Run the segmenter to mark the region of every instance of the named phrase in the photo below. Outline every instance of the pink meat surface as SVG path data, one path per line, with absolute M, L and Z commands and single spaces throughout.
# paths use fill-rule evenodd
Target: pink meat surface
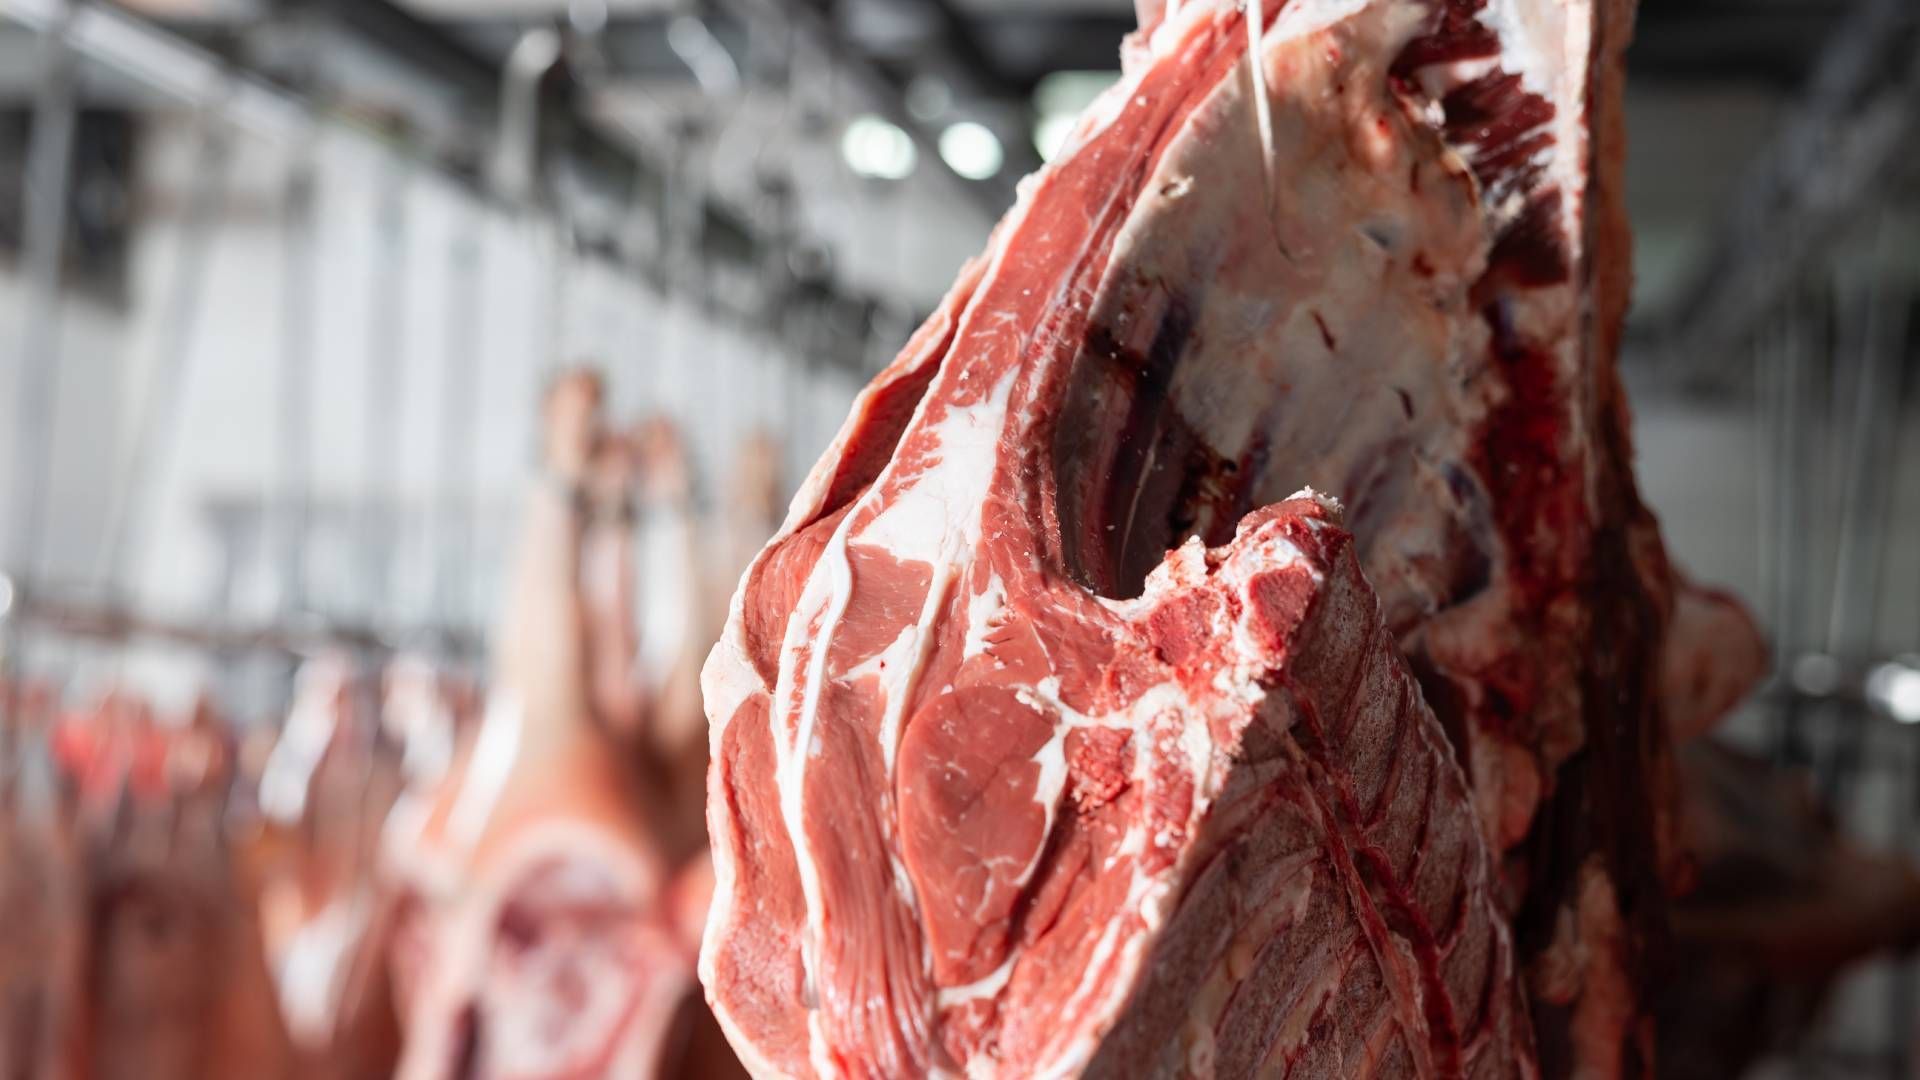
M 1007 592 L 976 632 L 936 645 L 892 746 L 886 732 L 887 649 L 920 615 L 886 597 L 928 598 L 926 574 L 848 542 L 851 594 L 837 627 L 814 626 L 789 664 L 819 674 L 795 677 L 785 732 L 767 723 L 766 701 L 745 705 L 728 726 L 718 780 L 732 805 L 734 874 L 709 926 L 708 986 L 742 1053 L 765 1075 L 1248 1075 L 1293 1064 L 1307 1075 L 1524 1075 L 1531 1057 L 1508 936 L 1490 891 L 1491 858 L 1475 827 L 1463 780 L 1381 620 L 1346 533 L 1320 502 L 1299 499 L 1248 516 L 1230 547 L 1183 546 L 1151 575 L 1141 598 L 1107 602 L 1063 581 L 1039 581 L 1021 543 L 995 544 L 935 600 L 955 620 L 1001 587 Z M 986 511 L 987 530 L 1018 528 Z
M 1619 1075 L 1651 1066 L 1638 990 L 1642 939 L 1661 916 L 1658 819 L 1671 772 L 1655 702 L 1674 575 L 1637 493 L 1613 357 L 1626 291 L 1626 238 L 1617 200 L 1619 56 L 1630 16 L 1624 4 L 1503 0 L 1194 0 L 1146 7 L 1120 83 L 1094 106 L 902 355 L 871 384 L 744 583 L 704 679 L 714 740 L 708 815 L 718 880 L 701 966 L 710 999 L 749 1066 L 766 1075 L 1254 1074 L 1505 1075 L 1534 1069 L 1499 907 L 1511 914 L 1545 1071 Z M 1343 524 L 1299 501 L 1271 509 L 1307 485 L 1340 499 Z M 1503 856 L 1497 885 L 1482 877 L 1487 850 Z

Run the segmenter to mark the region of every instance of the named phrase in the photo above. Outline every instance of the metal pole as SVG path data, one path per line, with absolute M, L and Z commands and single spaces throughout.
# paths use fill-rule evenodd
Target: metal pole
M 679 133 L 675 167 L 669 169 L 663 197 L 668 264 L 675 268 L 668 281 L 669 304 L 666 331 L 657 354 L 662 411 L 678 420 L 688 415 L 689 403 L 683 376 L 696 335 L 698 298 L 704 290 L 703 267 L 700 256 L 705 206 L 693 180 L 702 173 L 697 163 L 698 124 L 688 123 Z
M 279 543 L 282 611 L 297 612 L 306 607 L 306 544 L 309 516 L 311 433 L 308 413 L 312 406 L 314 309 L 316 296 L 315 235 L 316 169 L 311 137 L 300 142 L 287 184 L 284 228 L 281 291 L 281 366 L 279 374 L 279 486 L 284 502 Z
M 1790 301 L 1769 348 L 1769 439 L 1768 472 L 1773 482 L 1768 492 L 1770 551 L 1768 578 L 1772 626 L 1777 658 L 1786 666 L 1798 655 L 1803 635 L 1800 625 L 1800 596 L 1804 583 L 1801 465 L 1803 444 L 1801 419 L 1805 396 L 1802 355 L 1804 336 L 1796 305 Z M 1798 697 L 1788 694 L 1781 703 L 1775 735 L 1775 759 L 1790 764 L 1805 764 L 1806 754 L 1799 725 Z
M 1885 248 L 1892 229 L 1884 224 L 1878 231 L 1881 238 L 1860 306 L 1862 330 L 1847 352 L 1856 370 L 1850 412 L 1844 417 L 1841 492 L 1825 651 L 1849 665 L 1864 661 L 1874 648 L 1880 610 L 1879 579 L 1896 474 L 1894 437 L 1899 419 L 1899 370 L 1906 333 L 1905 314 L 1907 295 L 1887 287 Z M 1821 781 L 1828 800 L 1835 801 L 1860 770 L 1868 715 L 1847 709 L 1835 734 L 1835 752 Z
M 10 491 L 12 527 L 0 569 L 13 568 L 14 578 L 0 572 L 6 603 L 0 606 L 0 676 L 7 677 L 8 691 L 0 697 L 0 724 L 11 730 L 20 722 L 19 701 L 30 642 L 21 621 L 10 617 L 36 577 L 43 531 L 52 434 L 52 410 L 58 362 L 61 265 L 64 251 L 74 129 L 76 120 L 76 62 L 66 43 L 74 13 L 68 4 L 60 1 L 39 36 L 41 79 L 34 105 L 24 196 L 23 270 L 27 283 L 21 345 L 14 377 L 15 413 L 13 477 Z M 15 756 L 9 738 L 6 753 L 9 769 Z
M 564 193 L 557 193 L 549 223 L 548 248 L 552 262 L 548 269 L 548 284 L 541 356 L 543 386 L 566 364 L 573 363 L 575 359 L 564 354 L 571 347 L 570 334 L 572 325 L 570 301 L 573 265 L 576 249 L 573 218 Z
M 361 489 L 363 502 L 358 516 L 362 580 L 367 591 L 366 617 L 379 624 L 383 603 L 389 595 L 398 497 L 398 467 L 403 416 L 402 402 L 406 295 L 406 236 L 409 225 L 407 201 L 411 171 L 397 155 L 384 162 L 376 198 L 373 272 L 368 276 L 373 288 L 368 326 L 365 414 Z
M 478 361 L 478 322 L 481 311 L 482 261 L 486 246 L 475 237 L 485 220 L 477 215 L 467 230 L 457 229 L 449 251 L 447 350 L 443 359 L 442 414 L 438 477 L 443 497 L 440 515 L 442 530 L 441 558 L 436 565 L 435 605 L 443 622 L 452 623 L 466 615 L 465 605 L 471 601 L 471 536 L 478 499 L 475 455 L 479 431 L 480 376 L 484 367 Z
M 230 135 L 209 107 L 195 111 L 195 167 L 189 181 L 190 194 L 181 223 L 177 259 L 167 282 L 169 292 L 162 310 L 157 349 L 137 410 L 135 433 L 120 473 L 123 478 L 109 512 L 100 572 L 104 584 L 115 594 L 127 586 L 129 541 L 135 521 L 139 518 L 158 456 L 178 424 L 184 393 L 185 375 L 202 313 L 215 223 L 226 192 L 230 154 Z
M 24 584 L 31 584 L 37 572 L 44 527 L 52 435 L 52 410 L 57 390 L 61 271 L 66 240 L 73 139 L 77 113 L 77 65 L 66 40 L 72 24 L 73 7 L 61 1 L 39 38 L 41 77 L 35 101 L 27 162 L 24 202 L 23 269 L 27 287 L 16 383 L 11 533 L 6 563 L 15 568 Z

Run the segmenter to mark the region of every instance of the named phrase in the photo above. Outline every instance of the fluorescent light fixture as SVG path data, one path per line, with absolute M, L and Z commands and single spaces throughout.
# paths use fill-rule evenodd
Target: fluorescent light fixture
M 937 122 L 953 105 L 953 95 L 951 87 L 938 76 L 923 74 L 913 79 L 906 91 L 906 103 L 909 111 L 915 119 L 925 123 Z
M 939 150 L 942 158 L 955 173 L 970 180 L 985 180 L 999 173 L 1005 159 L 1004 150 L 998 137 L 985 125 L 972 121 L 961 121 L 948 126 L 939 136 Z
M 917 154 L 912 138 L 898 126 L 876 116 L 862 115 L 848 124 L 841 141 L 842 154 L 849 168 L 858 175 L 871 179 L 899 180 L 911 175 L 916 163 Z
M 1904 724 L 1920 724 L 1920 657 L 1907 657 L 1878 665 L 1872 670 L 1867 679 L 1866 690 L 1868 699 L 1882 709 L 1895 721 Z
M 1065 114 L 1077 114 L 1119 79 L 1119 71 L 1078 71 L 1070 70 L 1050 73 L 1042 78 L 1036 86 L 1033 97 L 1034 108 L 1042 115 Z
M 1055 114 L 1042 117 L 1035 126 L 1034 138 L 1035 148 L 1044 161 L 1052 161 L 1064 146 L 1077 120 L 1073 114 Z
M 1037 119 L 1034 129 L 1034 145 L 1042 159 L 1050 161 L 1060 153 L 1080 116 L 1089 104 L 1119 79 L 1118 71 L 1063 71 L 1050 74 L 1041 79 L 1034 92 L 1033 103 Z

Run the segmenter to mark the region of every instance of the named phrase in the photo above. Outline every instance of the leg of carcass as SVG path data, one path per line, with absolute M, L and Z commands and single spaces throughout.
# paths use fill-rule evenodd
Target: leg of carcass
M 499 643 L 494 665 L 499 689 L 518 696 L 528 715 L 585 717 L 591 708 L 587 686 L 587 623 L 578 592 L 582 522 L 579 493 L 589 464 L 601 394 L 599 379 L 588 372 L 564 374 L 551 390 L 546 404 L 543 466 L 548 474 L 530 498 L 509 601 L 496 636 Z
M 581 557 L 584 571 L 578 583 L 585 620 L 593 705 L 597 719 L 622 740 L 635 740 L 647 724 L 648 702 L 637 668 L 638 622 L 634 601 L 636 581 L 633 491 L 636 460 L 632 441 L 614 434 L 602 438 L 593 456 L 590 480 L 593 508 L 583 528 Z

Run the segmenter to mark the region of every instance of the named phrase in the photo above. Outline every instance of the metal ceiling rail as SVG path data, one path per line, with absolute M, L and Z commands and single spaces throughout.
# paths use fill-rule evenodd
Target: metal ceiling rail
M 742 24 L 780 19 L 831 60 L 860 87 L 871 103 L 886 119 L 908 133 L 924 158 L 939 163 L 940 174 L 954 185 L 963 198 L 980 210 L 991 223 L 1013 204 L 1017 179 L 1009 168 L 988 182 L 963 179 L 942 157 L 936 136 L 909 111 L 903 87 L 869 59 L 823 13 L 808 3 L 777 0 L 717 0 L 717 5 Z
M 106 2 L 75 2 L 68 14 L 66 0 L 0 0 L 0 16 L 43 32 L 58 23 L 59 38 L 74 55 L 120 71 L 189 106 L 216 109 L 239 129 L 276 143 L 296 146 L 311 136 L 315 104 L 308 94 L 279 80 L 246 59 L 221 56 L 167 28 Z M 369 47 L 401 59 L 412 69 L 454 90 L 480 114 L 496 122 L 504 73 L 499 65 L 384 0 L 330 0 L 298 9 L 342 29 Z M 553 145 L 564 147 L 564 162 L 597 193 L 627 206 L 658 202 L 667 186 L 662 166 L 644 159 L 635 146 L 574 106 L 562 89 L 541 88 L 542 123 L 551 127 Z M 701 208 L 704 257 L 744 268 L 780 254 L 779 239 L 766 236 L 744 213 L 708 198 Z M 728 297 L 698 287 L 681 266 L 657 252 L 632 252 L 629 235 L 580 236 L 580 243 L 658 290 L 686 293 L 711 310 L 726 306 Z M 458 184 L 483 204 L 517 213 L 525 204 L 504 196 L 451 149 L 396 148 L 390 140 L 380 140 L 384 150 L 409 154 Z M 835 285 L 828 287 L 826 300 L 864 307 L 875 300 Z
M 414 629 L 398 636 L 369 625 L 313 618 L 271 623 L 255 623 L 202 619 L 172 619 L 108 603 L 89 603 L 18 590 L 10 580 L 0 575 L 0 594 L 13 599 L 0 613 L 0 622 L 60 637 L 120 643 L 146 641 L 211 653 L 265 652 L 308 657 L 336 648 L 383 655 L 404 651 L 418 643 L 443 656 L 465 659 L 482 655 L 481 639 L 470 631 L 443 626 Z
M 1920 125 L 1920 13 L 1911 0 L 1859 0 L 1822 50 L 1808 85 L 1778 133 L 1747 170 L 1700 266 L 1673 309 L 1681 314 L 1668 326 L 1651 328 L 1640 352 L 1654 361 L 1660 378 L 1684 384 L 1712 383 L 1729 362 L 1746 359 L 1741 349 L 1801 277 L 1804 269 L 1836 244 L 1897 175 Z

